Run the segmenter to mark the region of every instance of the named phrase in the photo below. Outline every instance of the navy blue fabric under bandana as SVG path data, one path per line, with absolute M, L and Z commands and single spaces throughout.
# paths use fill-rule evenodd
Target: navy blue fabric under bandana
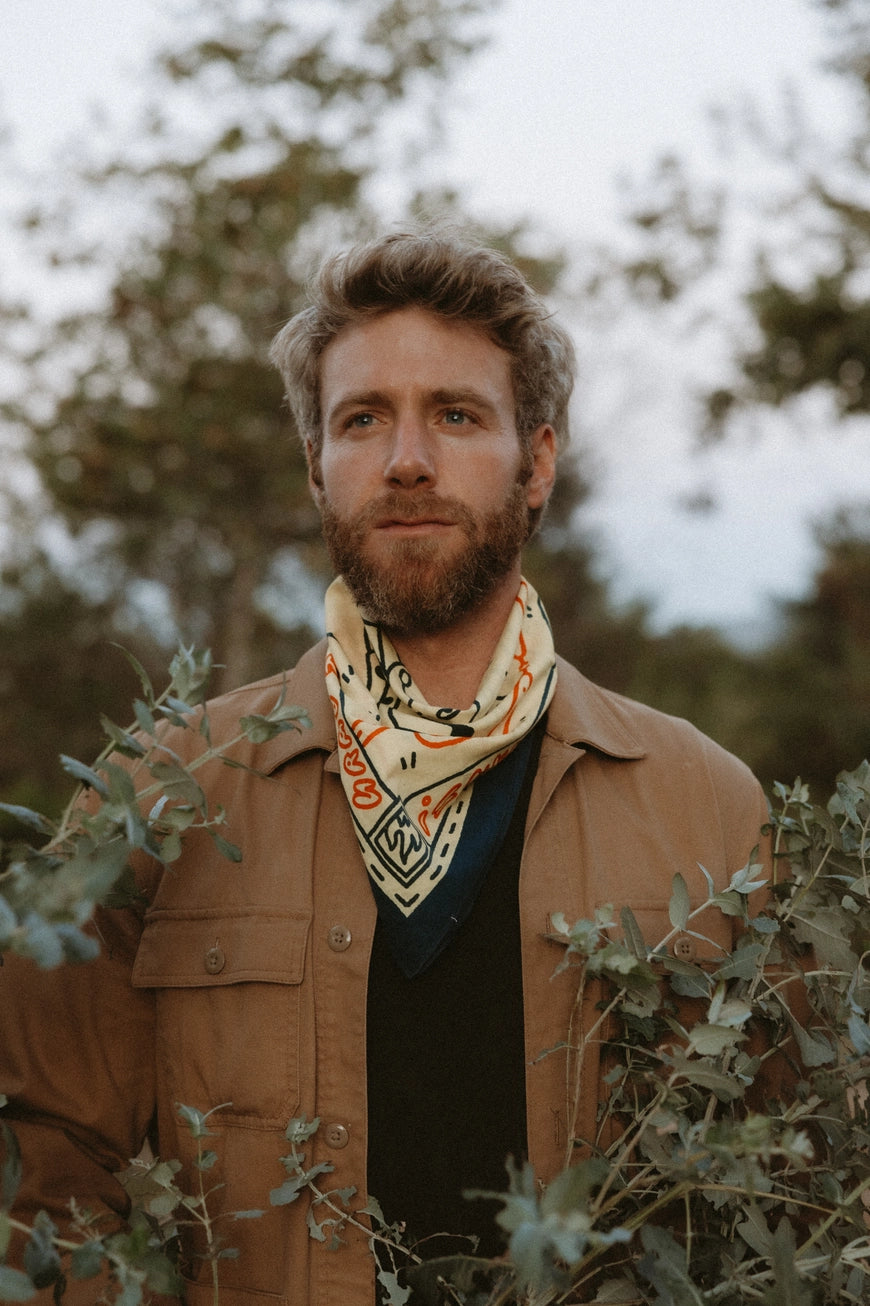
M 533 750 L 537 730 L 531 730 L 506 758 L 475 781 L 462 834 L 448 873 L 411 915 L 406 917 L 372 879 L 372 887 L 384 936 L 396 963 L 409 979 L 424 971 L 447 946 L 470 912 L 483 882 L 507 832 Z

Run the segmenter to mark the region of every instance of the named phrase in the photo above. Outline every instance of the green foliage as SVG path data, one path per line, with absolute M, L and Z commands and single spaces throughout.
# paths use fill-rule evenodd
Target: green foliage
M 454 1258 L 414 1271 L 458 1306 L 542 1306 L 584 1301 L 693 1306 L 758 1302 L 816 1306 L 865 1301 L 870 1287 L 870 1121 L 866 1083 L 870 1061 L 870 763 L 842 775 L 827 808 L 812 805 L 806 785 L 779 786 L 772 824 L 775 872 L 761 911 L 756 900 L 766 884 L 751 862 L 718 894 L 701 866 L 708 897 L 693 909 L 683 876 L 675 876 L 669 909 L 671 931 L 659 940 L 645 941 L 631 912 L 624 911 L 618 927 L 608 908 L 589 921 L 568 922 L 556 912 L 552 922 L 581 988 L 597 985 L 599 1018 L 572 1053 L 579 1062 L 591 1046 L 604 1040 L 604 1091 L 595 1139 L 575 1138 L 570 1166 L 542 1194 L 531 1170 L 508 1164 L 509 1186 L 499 1220 L 507 1236 L 507 1260 L 489 1263 L 474 1257 Z M 704 937 L 705 920 L 719 912 L 741 923 L 734 949 L 710 964 L 679 959 L 669 947 L 677 935 Z
M 812 805 L 806 785 L 779 786 L 771 828 L 775 856 L 771 885 L 750 862 L 718 893 L 703 866 L 698 870 L 709 891 L 700 906 L 692 907 L 684 877 L 675 875 L 669 909 L 671 931 L 660 940 L 645 941 L 630 910 L 623 911 L 619 927 L 605 907 L 590 921 L 568 922 L 556 912 L 552 922 L 581 988 L 597 984 L 599 1018 L 573 1051 L 576 1058 L 604 1039 L 604 1091 L 595 1139 L 574 1138 L 570 1165 L 542 1193 L 531 1169 L 508 1162 L 508 1191 L 499 1195 L 507 1258 L 492 1263 L 471 1255 L 426 1263 L 401 1244 L 400 1229 L 384 1227 L 376 1202 L 352 1214 L 352 1190 L 325 1192 L 318 1186 L 330 1163 L 307 1166 L 303 1149 L 320 1125 L 301 1116 L 288 1125 L 287 1179 L 270 1197 L 274 1205 L 309 1199 L 309 1234 L 337 1250 L 343 1227 L 366 1213 L 373 1221 L 370 1241 L 388 1303 L 404 1306 L 409 1290 L 396 1268 L 395 1254 L 414 1267 L 408 1277 L 458 1306 L 544 1306 L 581 1301 L 680 1306 L 738 1306 L 752 1302 L 817 1306 L 864 1301 L 870 1288 L 870 1094 L 870 795 L 870 762 L 853 773 L 842 773 L 827 808 Z M 703 936 L 711 912 L 740 921 L 734 948 L 709 964 L 679 959 L 669 947 L 677 935 Z
M 96 903 L 122 900 L 129 887 L 126 874 L 130 855 L 141 850 L 169 865 L 180 857 L 184 833 L 198 828 L 207 833 L 223 856 L 237 863 L 241 851 L 221 834 L 225 813 L 211 810 L 194 773 L 204 764 L 222 758 L 244 737 L 259 744 L 287 730 L 304 728 L 309 723 L 303 709 L 287 704 L 282 690 L 270 712 L 243 719 L 237 735 L 213 748 L 205 697 L 212 668 L 211 655 L 182 647 L 171 661 L 169 686 L 158 696 L 145 669 L 129 654 L 143 692 L 134 705 L 135 722 L 125 729 L 103 717 L 105 747 L 93 766 L 64 756 L 63 767 L 80 785 L 58 822 L 17 804 L 0 803 L 0 810 L 45 838 L 39 845 L 16 839 L 0 849 L 0 954 L 8 949 L 30 957 L 45 968 L 65 961 L 85 961 L 95 956 L 99 945 L 85 930 Z M 187 765 L 161 741 L 166 725 L 195 734 L 202 743 L 198 755 Z
M 576 968 L 581 985 L 599 983 L 601 1017 L 583 1044 L 605 1037 L 607 1099 L 601 1103 L 596 1140 L 575 1139 L 578 1160 L 538 1200 L 532 1175 L 513 1172 L 501 1222 L 511 1235 L 509 1251 L 515 1270 L 514 1296 L 497 1287 L 488 1301 L 541 1304 L 583 1300 L 737 1306 L 752 1301 L 818 1306 L 866 1299 L 870 1284 L 867 1200 L 870 1193 L 870 1122 L 866 1084 L 870 1064 L 870 763 L 842 775 L 827 808 L 813 807 L 805 785 L 777 786 L 778 806 L 772 821 L 776 871 L 767 905 L 757 913 L 758 869 L 750 864 L 725 889 L 692 910 L 682 877 L 676 875 L 670 907 L 671 935 L 648 945 L 631 916 L 623 916 L 621 941 L 609 913 L 572 924 L 554 916 L 554 926 L 567 945 L 564 965 Z M 705 915 L 738 912 L 744 928 L 733 951 L 710 966 L 675 959 L 667 945 L 677 932 L 702 933 Z M 702 999 L 701 1015 L 693 1019 L 687 998 Z M 457 1293 L 456 1302 L 484 1301 Z
M 288 1124 L 284 1179 L 268 1193 L 273 1207 L 303 1202 L 310 1237 L 337 1251 L 350 1228 L 368 1238 L 386 1302 L 406 1306 L 409 1274 L 442 1289 L 456 1306 L 549 1306 L 574 1300 L 731 1306 L 753 1301 L 818 1306 L 864 1301 L 870 1287 L 870 762 L 855 770 L 841 773 L 827 807 L 813 805 L 806 784 L 778 785 L 771 825 L 773 880 L 767 886 L 757 864 L 749 862 L 719 891 L 703 865 L 696 872 L 707 893 L 699 905 L 683 874 L 674 875 L 665 936 L 647 940 L 631 910 L 600 909 L 593 920 L 570 922 L 556 911 L 552 920 L 566 969 L 597 1006 L 593 1027 L 540 1055 L 568 1055 L 568 1084 L 582 1084 L 581 1067 L 591 1048 L 601 1048 L 603 1091 L 594 1138 L 571 1137 L 566 1168 L 543 1192 L 529 1169 L 508 1165 L 508 1190 L 500 1195 L 507 1256 L 493 1263 L 473 1254 L 425 1263 L 373 1200 L 359 1206 L 354 1187 L 325 1187 L 332 1163 L 306 1161 L 306 1148 L 320 1124 L 301 1115 Z M 18 814 L 49 839 L 42 847 L 16 846 L 0 879 L 3 944 L 50 966 L 65 958 L 85 961 L 92 943 L 84 930 L 94 902 L 124 888 L 116 882 L 132 849 L 143 849 L 170 865 L 187 831 L 199 828 L 218 838 L 223 814 L 210 812 L 194 772 L 245 737 L 257 741 L 305 723 L 281 695 L 271 712 L 242 722 L 237 736 L 215 748 L 204 704 L 211 658 L 182 648 L 173 660 L 170 684 L 160 696 L 134 659 L 141 692 L 130 728 L 105 723 L 105 753 L 91 766 L 68 761 L 84 790 L 57 825 L 33 810 Z M 197 1228 L 218 1304 L 221 1262 L 237 1253 L 223 1238 L 224 1221 L 259 1218 L 259 1209 L 212 1214 L 221 1106 L 177 1105 L 195 1145 L 192 1193 L 179 1187 L 180 1163 L 170 1158 L 138 1159 L 121 1178 L 135 1206 L 128 1231 L 104 1233 L 95 1218 L 72 1203 L 70 1228 L 63 1235 L 44 1212 L 28 1227 L 11 1214 L 22 1170 L 11 1128 L 0 1121 L 0 1292 L 8 1301 L 27 1300 L 43 1285 L 62 1298 L 66 1280 L 108 1274 L 123 1306 L 138 1306 L 145 1292 L 174 1290 L 173 1246 L 183 1229 Z M 701 963 L 672 947 L 677 938 L 708 939 L 720 913 L 736 925 L 734 946 Z M 195 733 L 200 750 L 186 767 L 159 742 L 166 724 Z M 18 1264 L 7 1258 L 13 1234 L 25 1240 Z
M 116 1306 L 138 1306 L 150 1299 L 150 1293 L 177 1295 L 183 1287 L 175 1265 L 178 1234 L 187 1227 L 197 1227 L 203 1232 L 203 1259 L 211 1265 L 215 1304 L 219 1298 L 219 1261 L 236 1256 L 235 1248 L 227 1246 L 208 1205 L 216 1185 L 209 1189 L 205 1177 L 217 1160 L 217 1154 L 203 1147 L 203 1139 L 214 1136 L 206 1121 L 223 1108 L 217 1107 L 207 1112 L 179 1103 L 178 1110 L 198 1148 L 194 1165 L 198 1181 L 197 1192 L 185 1193 L 176 1182 L 181 1162 L 139 1158 L 119 1177 L 133 1205 L 127 1231 L 101 1235 L 95 1220 L 73 1203 L 71 1229 L 64 1237 L 44 1212 L 38 1213 L 31 1228 L 7 1216 L 13 1195 L 0 1209 L 0 1219 L 6 1218 L 9 1230 L 26 1236 L 22 1270 L 2 1263 L 6 1247 L 0 1247 L 0 1301 L 29 1301 L 40 1288 L 53 1287 L 56 1301 L 62 1299 L 69 1280 L 90 1280 L 100 1276 L 100 1300 L 109 1280 Z M 225 1212 L 221 1218 L 227 1222 L 260 1217 L 262 1210 Z

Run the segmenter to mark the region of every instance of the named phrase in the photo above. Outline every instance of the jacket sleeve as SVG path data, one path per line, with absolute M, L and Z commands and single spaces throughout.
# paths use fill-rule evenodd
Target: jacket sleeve
M 61 1228 L 68 1224 L 70 1198 L 100 1217 L 97 1229 L 103 1233 L 121 1224 L 129 1209 L 125 1192 L 113 1175 L 141 1150 L 154 1110 L 154 1070 L 153 1015 L 150 994 L 130 987 L 130 968 L 139 926 L 132 912 L 104 912 L 100 920 L 101 955 L 93 961 L 43 971 L 29 960 L 7 953 L 0 965 L 0 1090 L 9 1100 L 1 1115 L 17 1136 L 22 1155 L 22 1180 L 13 1213 L 27 1224 L 43 1208 Z M 80 1284 L 84 1297 L 70 1291 L 65 1301 L 93 1301 L 93 1281 Z

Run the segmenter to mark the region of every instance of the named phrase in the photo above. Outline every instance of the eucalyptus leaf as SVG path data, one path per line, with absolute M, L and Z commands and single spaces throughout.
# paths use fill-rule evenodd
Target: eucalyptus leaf
M 200 786 L 193 776 L 181 766 L 170 762 L 153 761 L 148 763 L 148 769 L 168 797 L 181 803 L 202 810 L 206 808 L 206 798 Z
M 39 1211 L 33 1223 L 29 1239 L 24 1250 L 24 1270 L 37 1288 L 45 1288 L 56 1282 L 61 1277 L 62 1271 L 61 1261 L 55 1242 L 59 1231 L 45 1211 Z
M 377 1272 L 377 1277 L 382 1289 L 382 1296 L 383 1306 L 406 1306 L 412 1290 L 400 1285 L 397 1276 L 394 1272 L 379 1268 Z
M 123 1281 L 120 1294 L 115 1298 L 113 1306 L 142 1306 L 143 1298 L 142 1287 L 139 1281 L 133 1277 L 127 1276 Z
M 283 1206 L 292 1203 L 306 1189 L 306 1181 L 304 1175 L 296 1175 L 287 1179 L 279 1186 L 270 1190 L 269 1198 L 271 1206 Z
M 744 915 L 745 907 L 745 901 L 741 894 L 733 890 L 727 890 L 716 895 L 710 900 L 712 905 L 719 909 L 723 914 L 733 917 L 740 917 Z
M 638 1268 L 660 1294 L 659 1300 L 672 1306 L 704 1306 L 704 1298 L 690 1279 L 684 1251 L 666 1229 L 653 1225 L 645 1225 L 640 1232 L 645 1254 L 638 1263 Z
M 140 661 L 129 650 L 119 643 L 114 643 L 114 647 L 118 649 L 133 669 L 137 676 L 148 703 L 154 704 L 155 697 L 152 682 Z
M 20 1148 L 17 1137 L 10 1126 L 0 1119 L 0 1142 L 3 1148 L 2 1162 L 0 1162 L 0 1212 L 8 1212 L 12 1206 L 21 1182 L 22 1169 Z
M 313 1208 L 309 1207 L 306 1217 L 306 1222 L 309 1232 L 309 1236 L 313 1239 L 319 1242 L 326 1242 L 326 1235 L 323 1228 L 317 1221 Z
M 99 1274 L 104 1264 L 105 1256 L 103 1245 L 98 1241 L 90 1241 L 79 1246 L 71 1255 L 71 1272 L 74 1279 L 80 1280 L 92 1278 Z
M 820 904 L 803 908 L 794 912 L 791 918 L 794 935 L 797 940 L 810 945 L 819 965 L 827 965 L 834 969 L 851 973 L 857 964 L 857 957 L 852 949 L 850 941 L 850 927 L 840 906 Z
M 22 936 L 15 942 L 16 951 L 31 958 L 43 969 L 52 969 L 61 964 L 64 959 L 64 951 L 63 944 L 54 925 L 35 912 L 27 913 L 22 923 L 23 927 Z
M 630 907 L 624 906 L 621 911 L 620 918 L 625 938 L 625 942 L 637 958 L 646 958 L 648 950 L 636 918 Z
M 547 1188 L 541 1200 L 541 1211 L 543 1215 L 556 1214 L 565 1214 L 588 1205 L 591 1195 L 610 1175 L 610 1167 L 602 1158 L 593 1157 L 582 1161 L 562 1171 Z
M 65 961 L 75 964 L 80 964 L 92 961 L 99 955 L 100 949 L 97 939 L 90 935 L 84 933 L 78 926 L 71 923 L 59 922 L 54 927 L 62 947 Z
M 725 1073 L 708 1060 L 679 1054 L 671 1059 L 671 1077 L 675 1082 L 680 1079 L 714 1093 L 721 1102 L 733 1102 L 744 1095 L 745 1083 L 734 1074 Z M 730 1045 L 723 1041 L 723 1046 Z
M 3 894 L 0 894 L 0 951 L 9 941 L 18 927 L 18 919 L 17 914 Z
M 234 863 L 238 863 L 242 861 L 242 851 L 233 843 L 225 838 L 212 828 L 209 828 L 208 832 L 216 848 L 221 855 Z
M 0 802 L 0 811 L 5 813 L 24 825 L 44 835 L 50 836 L 54 834 L 56 829 L 55 824 L 39 813 L 22 805 Z
M 114 746 L 116 752 L 124 756 L 135 759 L 143 757 L 147 751 L 145 745 L 133 735 L 115 724 L 103 714 L 100 719 L 104 733 Z
M 92 789 L 102 798 L 109 799 L 109 789 L 105 782 L 92 768 L 69 756 L 62 754 L 60 760 L 63 769 L 86 787 Z
M 698 866 L 706 882 L 708 893 L 708 898 L 712 898 L 715 893 L 715 886 L 713 878 L 708 870 L 702 863 L 698 862 Z
M 669 918 L 672 926 L 676 929 L 681 930 L 685 929 L 690 915 L 691 907 L 687 885 L 683 876 L 678 871 L 674 876 L 672 882 L 672 892 L 668 908 Z
M 680 961 L 677 966 L 678 959 L 668 959 L 664 962 L 667 969 L 672 972 L 670 976 L 670 986 L 673 992 L 684 997 L 709 998 L 711 989 L 711 979 L 701 968 Z
M 0 1302 L 9 1303 L 25 1302 L 33 1300 L 37 1294 L 37 1288 L 29 1277 L 23 1272 L 10 1266 L 0 1264 Z
M 197 1108 L 182 1104 L 177 1102 L 176 1109 L 179 1117 L 188 1127 L 191 1137 L 196 1140 L 206 1137 L 213 1136 L 213 1132 L 208 1128 L 206 1123 L 209 1113 L 204 1113 Z
M 870 1025 L 858 1013 L 854 1012 L 849 1015 L 847 1024 L 848 1032 L 856 1052 L 860 1056 L 870 1054 Z
M 689 1042 L 692 1049 L 700 1056 L 718 1056 L 727 1049 L 735 1046 L 745 1036 L 732 1026 L 716 1024 L 698 1023 L 689 1032 Z
M 792 1018 L 790 1022 L 792 1032 L 799 1048 L 802 1060 L 807 1067 L 813 1068 L 828 1064 L 834 1061 L 836 1057 L 836 1052 L 827 1036 L 822 1031 L 805 1029 L 799 1020 Z
M 177 650 L 170 664 L 173 691 L 187 704 L 195 705 L 203 700 L 212 669 L 212 659 L 210 650 L 198 651 L 191 647 L 182 647 Z
M 157 728 L 156 720 L 150 707 L 144 702 L 137 699 L 134 703 L 134 713 L 138 725 L 143 734 L 153 737 L 155 735 Z
M 771 1258 L 775 1279 L 775 1294 L 767 1294 L 767 1301 L 772 1306 L 810 1306 L 814 1296 L 808 1284 L 802 1281 L 796 1262 L 796 1241 L 795 1232 L 788 1217 L 783 1216 L 778 1224 L 773 1237 Z
M 291 1118 L 285 1130 L 285 1138 L 295 1145 L 305 1142 L 315 1134 L 320 1124 L 320 1117 L 315 1117 L 310 1120 L 304 1115 L 302 1116 Z
M 122 808 L 137 806 L 138 799 L 135 786 L 129 772 L 122 766 L 108 760 L 102 767 L 108 784 L 108 793 L 106 797 L 114 804 Z

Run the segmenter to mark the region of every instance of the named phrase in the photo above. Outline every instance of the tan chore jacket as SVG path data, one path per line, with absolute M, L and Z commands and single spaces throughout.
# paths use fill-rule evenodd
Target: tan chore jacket
M 185 1162 L 180 1185 L 195 1192 L 194 1144 L 176 1112 L 177 1102 L 203 1110 L 231 1102 L 210 1120 L 219 1159 L 207 1179 L 227 1185 L 213 1196 L 211 1209 L 266 1209 L 262 1218 L 226 1223 L 224 1237 L 240 1256 L 220 1262 L 221 1306 L 372 1306 L 374 1270 L 364 1237 L 348 1229 L 337 1252 L 308 1236 L 306 1196 L 284 1207 L 269 1207 L 269 1191 L 284 1181 L 285 1125 L 295 1115 L 320 1116 L 322 1128 L 307 1149 L 307 1161 L 328 1160 L 336 1169 L 322 1181 L 331 1188 L 356 1188 L 362 1206 L 366 1187 L 366 984 L 376 911 L 337 771 L 333 717 L 324 686 L 324 644 L 309 651 L 287 681 L 287 702 L 306 705 L 313 728 L 238 748 L 234 756 L 264 775 L 216 764 L 198 773 L 211 801 L 229 812 L 228 835 L 244 850 L 241 866 L 221 858 L 208 838 L 193 837 L 172 869 L 142 868 L 149 905 L 142 920 L 132 911 L 100 913 L 105 952 L 97 962 L 47 973 L 9 956 L 0 971 L 0 1088 L 11 1100 L 32 1205 L 62 1214 L 71 1194 L 83 1205 L 124 1210 L 126 1201 L 112 1174 L 137 1154 L 155 1111 L 159 1154 Z M 564 950 L 549 935 L 551 913 L 588 919 L 601 904 L 630 905 L 651 942 L 665 936 L 672 875 L 680 870 L 699 901 L 705 896 L 700 861 L 721 887 L 749 858 L 767 814 L 762 794 L 748 769 L 689 725 L 602 690 L 561 661 L 528 814 L 520 883 L 529 1147 L 536 1173 L 546 1182 L 565 1164 L 567 1114 L 564 1054 L 538 1055 L 565 1040 L 575 985 L 570 972 L 552 978 Z M 271 709 L 282 684 L 278 677 L 227 695 L 210 707 L 214 741 L 235 733 L 240 716 Z M 594 1058 L 585 1063 L 578 1136 L 592 1139 L 601 1086 Z M 190 1306 L 212 1303 L 208 1266 L 185 1294 Z M 94 1287 L 70 1284 L 70 1303 L 92 1302 Z

